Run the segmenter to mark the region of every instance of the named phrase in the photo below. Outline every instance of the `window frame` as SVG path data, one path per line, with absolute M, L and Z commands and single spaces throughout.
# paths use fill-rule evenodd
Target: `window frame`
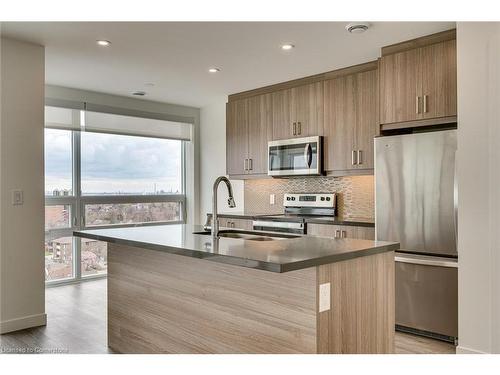
M 186 224 L 187 207 L 186 200 L 186 141 L 178 140 L 181 144 L 181 194 L 135 195 L 82 195 L 81 186 L 81 130 L 66 129 L 71 132 L 72 146 L 72 195 L 64 196 L 45 195 L 45 206 L 60 205 L 70 205 L 70 227 L 66 228 L 50 230 L 52 232 L 59 233 L 63 236 L 69 236 L 73 238 L 73 276 L 69 278 L 44 281 L 47 287 L 73 283 L 107 277 L 107 273 L 87 276 L 82 276 L 81 263 L 81 239 L 72 235 L 77 230 L 112 228 L 120 228 L 144 226 Z M 167 203 L 176 202 L 180 203 L 180 220 L 172 221 L 162 221 L 139 223 L 112 224 L 87 227 L 85 221 L 85 205 L 92 204 L 145 203 Z M 73 116 L 74 121 L 80 122 L 82 110 L 73 109 L 80 116 Z M 105 133 L 112 135 L 114 133 Z

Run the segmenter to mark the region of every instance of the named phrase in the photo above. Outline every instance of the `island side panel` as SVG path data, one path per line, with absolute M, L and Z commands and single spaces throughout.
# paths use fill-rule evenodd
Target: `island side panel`
M 316 267 L 284 273 L 277 273 L 229 265 L 151 250 L 113 244 L 108 245 L 108 344 L 113 350 L 124 353 L 316 353 L 317 346 L 316 299 Z
M 329 311 L 318 312 L 318 353 L 394 353 L 395 306 L 394 285 L 394 251 L 369 256 L 362 257 L 317 267 L 318 277 L 318 291 L 320 284 L 330 283 L 330 297 L 331 303 Z

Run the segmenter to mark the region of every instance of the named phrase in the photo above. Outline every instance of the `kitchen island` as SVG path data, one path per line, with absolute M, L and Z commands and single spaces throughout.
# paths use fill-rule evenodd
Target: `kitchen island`
M 215 241 L 203 231 L 203 227 L 180 224 L 77 231 L 74 235 L 108 242 L 108 346 L 120 353 L 392 353 L 394 348 L 394 251 L 400 247 L 395 243 L 342 238 L 310 237 L 305 236 L 287 237 L 260 236 L 247 234 L 241 238 L 222 237 Z

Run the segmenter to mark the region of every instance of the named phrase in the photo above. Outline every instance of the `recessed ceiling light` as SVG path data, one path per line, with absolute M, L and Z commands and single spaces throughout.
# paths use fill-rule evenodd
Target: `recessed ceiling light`
M 282 50 L 290 50 L 294 48 L 295 46 L 292 44 L 283 44 L 281 47 Z
M 145 96 L 146 94 L 146 92 L 142 91 L 136 91 L 132 92 L 132 95 L 137 96 Z
M 110 41 L 106 40 L 97 40 L 96 43 L 101 46 L 108 46 L 112 43 Z
M 346 29 L 349 33 L 355 33 L 357 34 L 365 32 L 370 27 L 370 23 L 358 22 L 356 23 L 350 23 L 345 27 Z
M 213 68 L 209 68 L 208 71 L 208 72 L 213 73 L 221 72 L 219 71 L 222 69 L 214 67 Z

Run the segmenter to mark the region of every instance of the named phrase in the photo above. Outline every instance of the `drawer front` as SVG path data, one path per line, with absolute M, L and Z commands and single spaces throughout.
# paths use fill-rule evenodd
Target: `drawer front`
M 442 267 L 408 263 L 396 261 L 395 273 L 396 285 L 395 289 L 396 307 L 396 324 L 401 326 L 435 333 L 452 337 L 458 337 L 458 268 Z
M 307 235 L 318 236 L 330 237 L 339 238 L 356 238 L 361 239 L 374 240 L 375 236 L 374 228 L 370 227 L 362 227 L 342 225 L 318 224 L 307 224 Z

